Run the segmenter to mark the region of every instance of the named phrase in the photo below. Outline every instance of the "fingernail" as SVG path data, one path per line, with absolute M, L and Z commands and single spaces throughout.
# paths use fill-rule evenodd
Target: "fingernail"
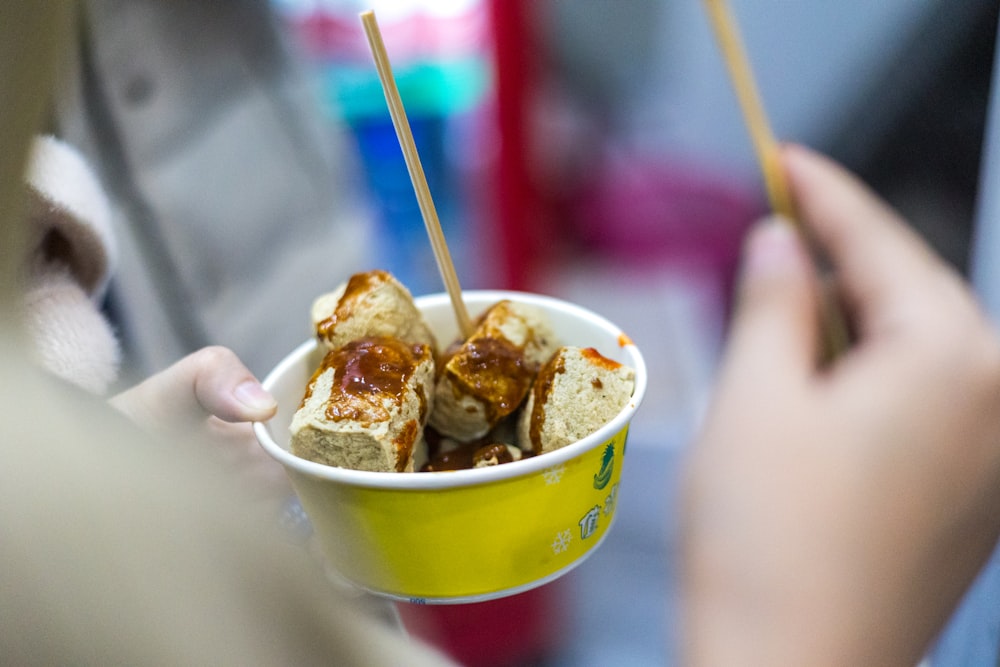
M 754 229 L 747 246 L 745 257 L 745 271 L 753 274 L 770 273 L 781 273 L 787 270 L 790 263 L 798 261 L 800 251 L 797 233 L 789 222 L 779 216 L 771 216 L 760 223 L 758 228 Z
M 276 401 L 272 395 L 268 392 L 256 381 L 249 380 L 240 384 L 234 389 L 233 394 L 238 401 L 248 408 L 257 411 L 268 411 L 276 408 Z

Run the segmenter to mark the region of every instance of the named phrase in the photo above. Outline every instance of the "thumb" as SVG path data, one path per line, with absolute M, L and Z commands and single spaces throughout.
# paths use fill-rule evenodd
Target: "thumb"
M 235 353 L 225 347 L 211 346 L 194 352 L 163 371 L 111 399 L 111 404 L 142 426 L 172 431 L 202 422 L 210 415 L 229 422 L 259 421 L 270 418 L 276 409 L 274 398 L 265 391 Z
M 758 224 L 750 233 L 745 244 L 743 260 L 724 367 L 726 372 L 756 384 L 765 379 L 770 382 L 781 377 L 782 372 L 806 376 L 815 368 L 819 352 L 818 335 L 818 280 L 807 251 L 798 234 L 787 221 L 773 216 Z

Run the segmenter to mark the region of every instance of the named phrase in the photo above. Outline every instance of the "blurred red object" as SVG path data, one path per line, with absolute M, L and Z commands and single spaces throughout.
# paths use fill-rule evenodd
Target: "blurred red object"
M 539 76 L 538 65 L 541 59 L 533 14 L 534 4 L 525 0 L 493 0 L 490 4 L 496 69 L 495 102 L 496 126 L 499 139 L 499 157 L 494 177 L 495 223 L 498 232 L 495 239 L 500 257 L 500 288 L 530 291 L 534 282 L 540 250 L 535 228 L 545 217 L 545 206 L 532 183 L 528 161 L 530 152 L 528 119 Z
M 435 646 L 466 667 L 514 667 L 520 665 L 541 664 L 557 650 L 563 641 L 564 617 L 562 580 L 558 580 L 516 595 L 483 602 L 452 605 L 422 605 L 407 603 L 396 603 L 401 619 L 408 632 L 413 636 Z

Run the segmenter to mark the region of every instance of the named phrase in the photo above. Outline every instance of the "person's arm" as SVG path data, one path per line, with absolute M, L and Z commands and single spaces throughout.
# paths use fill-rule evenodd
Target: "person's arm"
M 818 363 L 817 277 L 798 237 L 784 223 L 768 222 L 757 228 L 748 240 L 738 302 L 714 400 L 687 467 L 682 502 L 682 651 L 687 664 L 915 665 L 995 545 L 1000 531 L 1000 343 L 967 287 L 890 209 L 843 169 L 804 148 L 786 147 L 782 158 L 802 218 L 830 258 L 857 339 L 850 350 L 828 367 Z

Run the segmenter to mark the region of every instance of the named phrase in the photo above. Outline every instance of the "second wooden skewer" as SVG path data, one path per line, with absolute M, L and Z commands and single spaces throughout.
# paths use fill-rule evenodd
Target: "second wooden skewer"
M 772 133 L 737 26 L 725 0 L 703 0 L 705 5 L 745 120 L 761 169 L 772 209 L 796 227 L 815 255 L 809 234 L 798 218 L 783 169 L 780 163 L 780 148 Z M 820 300 L 824 358 L 830 360 L 849 348 L 849 335 L 846 320 L 840 307 L 832 295 L 824 292 Z

